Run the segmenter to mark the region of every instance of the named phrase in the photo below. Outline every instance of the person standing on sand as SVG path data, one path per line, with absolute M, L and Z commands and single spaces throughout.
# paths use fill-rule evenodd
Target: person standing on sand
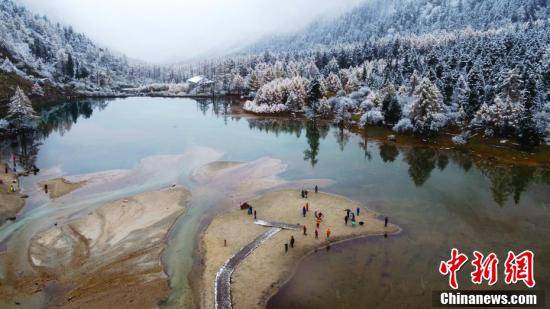
M 293 236 L 291 236 L 290 243 L 290 247 L 293 248 L 294 248 L 294 246 L 295 240 Z
M 316 227 L 319 228 L 321 220 L 318 218 L 317 217 L 316 223 Z
M 318 235 L 319 233 L 317 228 L 315 231 L 315 239 L 318 239 Z
M 257 217 L 257 212 L 255 209 L 253 213 L 254 213 L 254 218 L 256 221 Z
M 315 189 L 315 193 L 318 193 L 318 187 L 316 184 Z
M 326 235 L 327 239 L 329 239 L 331 234 L 331 232 L 330 228 L 326 230 Z
M 347 227 L 349 217 L 347 216 L 345 216 L 344 221 L 345 219 L 345 224 Z
M 305 192 L 302 188 L 301 193 L 301 197 L 304 198 L 305 198 Z
M 309 203 L 306 203 L 305 207 L 307 212 L 309 212 Z
M 303 233 L 306 237 L 307 235 L 307 228 L 304 224 L 303 229 Z
M 285 249 L 285 253 L 289 252 L 288 251 L 288 243 L 285 243 L 284 245 Z
M 47 195 L 48 193 L 48 186 L 46 183 L 44 186 L 44 190 Z
M 302 208 L 303 217 L 306 217 L 306 208 L 304 205 Z
M 360 208 L 359 207 L 356 209 L 357 215 L 358 217 L 360 213 Z

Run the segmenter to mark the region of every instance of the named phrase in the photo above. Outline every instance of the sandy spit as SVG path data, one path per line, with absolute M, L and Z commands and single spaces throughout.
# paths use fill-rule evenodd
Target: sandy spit
M 286 190 L 285 191 L 271 192 L 249 202 L 257 211 L 259 219 L 305 225 L 307 229 L 307 236 L 301 231 L 283 230 L 268 240 L 241 263 L 234 271 L 231 290 L 234 308 L 263 308 L 270 297 L 291 277 L 294 270 L 300 260 L 315 250 L 343 240 L 372 235 L 391 234 L 400 232 L 399 226 L 390 224 L 386 228 L 378 215 L 359 204 L 344 197 L 322 193 L 317 194 L 310 192 L 308 200 L 300 198 L 300 191 Z M 214 307 L 214 282 L 216 273 L 229 257 L 267 229 L 253 224 L 253 218 L 239 209 L 231 209 L 213 219 L 201 236 L 200 251 L 202 255 L 203 271 L 201 286 L 201 308 L 210 308 Z M 355 210 L 359 207 L 361 211 L 357 221 L 364 221 L 365 225 L 353 227 L 344 223 L 345 209 Z M 317 209 L 325 215 L 319 229 L 319 239 L 314 239 L 315 227 L 314 213 Z M 291 235 L 296 239 L 295 247 L 285 254 L 284 244 L 289 242 Z M 309 203 L 309 211 L 305 217 L 302 216 L 302 205 Z M 326 239 L 326 229 L 331 229 L 331 237 Z M 224 247 L 224 240 L 228 242 Z
M 71 182 L 63 178 L 57 178 L 48 180 L 37 183 L 42 189 L 46 184 L 48 187 L 48 193 L 51 199 L 55 199 L 65 195 L 82 187 L 86 185 L 86 181 L 75 182 Z

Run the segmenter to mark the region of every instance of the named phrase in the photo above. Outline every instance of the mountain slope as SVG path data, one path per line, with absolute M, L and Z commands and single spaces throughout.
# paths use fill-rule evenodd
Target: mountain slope
M 250 49 L 254 51 L 266 50 L 279 51 L 302 49 L 306 49 L 320 45 L 330 45 L 371 41 L 385 37 L 431 34 L 460 30 L 469 27 L 478 31 L 501 28 L 511 24 L 532 22 L 538 19 L 548 19 L 550 8 L 545 0 L 397 0 L 368 0 L 350 12 L 336 18 L 321 20 L 312 24 L 304 30 L 288 35 L 269 37 L 253 45 Z

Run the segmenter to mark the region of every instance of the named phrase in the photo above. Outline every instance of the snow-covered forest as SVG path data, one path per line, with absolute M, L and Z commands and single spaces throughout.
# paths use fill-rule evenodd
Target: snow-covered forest
M 296 33 L 266 38 L 245 48 L 239 53 L 182 65 L 158 66 L 132 60 L 95 44 L 85 36 L 15 5 L 9 0 L 0 0 L 0 70 L 20 75 L 34 83 L 33 92 L 40 93 L 44 79 L 62 86 L 68 85 L 82 94 L 115 93 L 123 88 L 171 91 L 185 94 L 189 86 L 184 82 L 192 76 L 201 75 L 213 81 L 212 91 L 219 95 L 232 94 L 250 98 L 244 105 L 245 110 L 259 114 L 282 113 L 304 113 L 309 117 L 321 117 L 333 120 L 342 126 L 375 124 L 388 126 L 399 132 L 434 133 L 444 128 L 457 128 L 462 134 L 455 137 L 454 142 L 465 143 L 472 134 L 516 137 L 522 145 L 535 146 L 550 135 L 550 41 L 549 8 L 545 0 L 389 0 L 370 0 L 341 16 L 322 19 Z

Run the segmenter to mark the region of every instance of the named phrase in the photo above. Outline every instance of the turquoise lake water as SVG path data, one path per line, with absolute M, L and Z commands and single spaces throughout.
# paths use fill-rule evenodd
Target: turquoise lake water
M 296 274 L 269 302 L 270 308 L 351 308 L 379 306 L 388 307 L 430 307 L 432 290 L 447 289 L 447 279 L 438 273 L 439 262 L 449 258 L 451 248 L 456 247 L 470 256 L 473 250 L 497 253 L 503 263 L 508 250 L 520 251 L 529 249 L 535 252 L 535 276 L 538 289 L 550 290 L 550 171 L 527 167 L 483 165 L 473 162 L 467 154 L 457 151 L 418 147 L 400 147 L 375 141 L 323 123 L 316 124 L 293 120 L 238 117 L 229 115 L 230 106 L 225 102 L 199 102 L 189 99 L 143 98 L 130 98 L 111 100 L 88 100 L 65 103 L 43 110 L 42 132 L 37 138 L 35 165 L 43 171 L 58 167 L 64 176 L 135 167 L 141 159 L 155 155 L 180 154 L 193 147 L 207 147 L 223 152 L 223 160 L 252 161 L 262 157 L 281 159 L 289 168 L 280 176 L 287 180 L 328 178 L 336 182 L 326 190 L 361 202 L 403 228 L 403 234 L 386 238 L 378 237 L 352 241 L 333 246 L 329 252 L 319 252 L 308 257 L 300 264 Z M 188 215 L 180 219 L 174 233 L 178 250 L 168 251 L 169 272 L 176 295 L 189 292 L 185 277 L 191 266 L 192 243 L 198 230 L 197 218 L 213 205 L 206 198 L 203 205 L 196 201 Z M 475 287 L 468 283 L 470 267 L 465 267 L 459 276 L 460 287 L 488 289 L 486 285 Z M 525 285 L 507 286 L 502 283 L 503 272 L 500 268 L 500 283 L 490 289 L 505 288 L 524 289 Z M 189 185 L 186 175 L 181 174 L 181 183 Z M 178 268 L 178 260 L 187 266 Z M 27 207 L 41 207 L 39 203 Z M 22 183 L 33 181 L 31 177 Z

